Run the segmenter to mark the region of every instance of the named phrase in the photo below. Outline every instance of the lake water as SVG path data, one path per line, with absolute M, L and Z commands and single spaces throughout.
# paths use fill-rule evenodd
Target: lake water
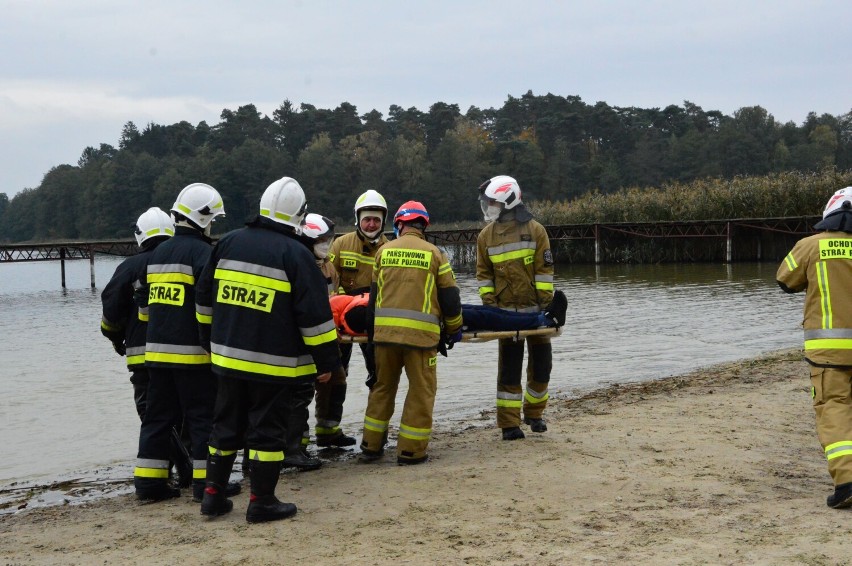
M 100 293 L 121 258 L 97 257 L 95 264 L 97 289 L 89 289 L 89 262 L 66 262 L 67 290 L 61 290 L 59 262 L 0 263 L 0 442 L 6 455 L 0 461 L 0 498 L 14 486 L 46 485 L 58 479 L 111 477 L 125 480 L 131 477 L 139 429 L 124 359 L 117 356 L 100 332 Z M 556 287 L 565 291 L 570 304 L 564 333 L 553 341 L 552 397 L 570 397 L 610 384 L 657 379 L 722 362 L 801 345 L 802 297 L 783 294 L 774 282 L 776 264 L 732 264 L 563 266 L 557 269 Z M 476 344 L 458 343 L 447 358 L 439 358 L 435 427 L 439 432 L 494 408 L 496 342 Z M 359 438 L 367 394 L 362 358 L 356 348 L 350 368 L 349 391 L 343 425 L 345 430 Z M 460 270 L 457 275 L 464 303 L 479 303 L 473 274 Z M 405 388 L 404 378 L 394 422 L 398 419 Z

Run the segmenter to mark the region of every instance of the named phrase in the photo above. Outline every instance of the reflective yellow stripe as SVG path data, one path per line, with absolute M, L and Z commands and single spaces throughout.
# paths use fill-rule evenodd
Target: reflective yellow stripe
M 249 449 L 249 459 L 251 460 L 263 462 L 276 462 L 284 460 L 284 451 L 278 451 L 272 452 Z
M 400 423 L 399 436 L 401 438 L 405 438 L 413 440 L 429 440 L 431 432 L 431 428 L 421 428 L 411 427 Z
M 489 257 L 492 263 L 499 263 L 515 259 L 520 259 L 530 257 L 534 257 L 535 253 L 535 249 L 520 249 L 522 250 L 517 250 L 494 255 Z
M 370 430 L 377 432 L 385 432 L 388 428 L 389 421 L 382 421 L 366 416 L 365 415 L 364 424 L 365 429 Z
M 138 354 L 140 355 L 127 356 L 126 362 L 128 366 L 129 365 L 143 364 L 145 360 L 145 354 Z
M 103 320 L 101 322 L 101 328 L 108 331 L 115 332 L 120 330 L 120 327 L 112 325 Z
M 226 450 L 218 449 L 212 446 L 208 446 L 209 455 L 229 456 L 234 454 L 238 451 L 234 450 Z
M 197 312 L 196 313 L 196 318 L 199 323 L 206 324 L 212 324 L 212 316 L 210 315 L 204 315 Z
M 546 291 L 550 291 L 554 290 L 554 283 L 535 282 L 535 287 L 537 290 Z
M 427 322 L 395 317 L 376 317 L 374 324 L 377 328 L 378 326 L 391 327 L 400 327 L 426 331 L 438 334 L 440 333 L 440 326 L 436 324 Z
M 832 328 L 832 313 L 829 287 L 827 269 L 828 271 L 828 263 L 820 261 L 816 265 L 817 276 L 820 293 L 820 303 L 822 314 L 822 329 Z
M 499 399 L 498 397 L 496 404 L 497 407 L 514 408 L 521 408 L 523 404 L 522 400 Z
M 479 295 L 482 296 L 488 293 L 492 293 L 496 292 L 494 287 L 483 286 L 479 288 Z
M 533 404 L 537 404 L 545 402 L 549 399 L 549 393 L 546 393 L 540 397 L 536 397 L 532 395 L 527 391 L 524 392 L 524 397 L 528 403 Z
M 454 326 L 461 325 L 463 321 L 462 316 L 460 313 L 458 316 L 445 319 L 445 323 L 449 326 Z
M 251 274 L 243 272 L 223 269 L 216 269 L 214 275 L 215 279 L 244 283 L 252 285 L 285 292 L 291 292 L 291 286 L 289 281 L 285 281 L 263 276 Z
M 798 265 L 793 256 L 792 252 L 791 252 L 785 257 L 785 261 L 787 264 L 788 268 L 790 271 L 794 271 L 798 266 Z
M 852 455 L 852 441 L 845 440 L 847 441 L 840 441 L 826 446 L 825 451 L 827 460 L 831 460 L 838 457 Z
M 206 468 L 201 468 L 197 469 L 193 469 L 193 479 L 195 480 L 202 479 L 206 479 Z
M 449 263 L 445 263 L 440 266 L 438 271 L 439 275 L 443 275 L 447 273 L 452 273 L 452 268 L 450 264 Z
M 303 337 L 304 343 L 309 346 L 316 346 L 325 343 L 335 341 L 338 339 L 337 330 L 333 329 L 331 330 L 319 335 L 310 337 Z
M 435 282 L 433 274 L 430 271 L 427 276 L 425 285 L 424 286 L 424 301 L 422 307 L 422 313 L 430 313 L 431 309 L 431 297 Z
M 169 475 L 169 470 L 162 468 L 148 468 L 136 467 L 134 470 L 134 476 L 146 478 L 167 479 Z
M 852 339 L 848 338 L 827 338 L 823 339 L 805 340 L 804 345 L 805 350 L 828 349 L 837 349 L 841 350 L 852 349 Z
M 182 354 L 172 353 L 154 352 L 146 351 L 145 356 L 145 361 L 171 363 L 189 365 L 206 364 L 210 363 L 210 359 L 209 355 L 197 354 Z
M 195 281 L 193 275 L 176 272 L 172 272 L 168 273 L 149 273 L 147 276 L 147 283 L 183 283 L 185 284 L 194 285 Z
M 220 367 L 251 373 L 266 375 L 277 377 L 299 377 L 317 373 L 316 367 L 314 363 L 292 367 L 278 366 L 257 362 L 246 361 L 215 354 L 210 355 L 212 363 Z

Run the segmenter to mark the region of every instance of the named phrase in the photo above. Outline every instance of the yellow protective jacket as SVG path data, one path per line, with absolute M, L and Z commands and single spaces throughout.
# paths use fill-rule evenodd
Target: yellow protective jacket
M 524 222 L 510 220 L 505 222 L 491 222 L 479 234 L 477 240 L 477 279 L 482 303 L 520 312 L 538 312 L 551 302 L 553 294 L 553 258 L 548 237 L 545 228 L 535 220 Z
M 372 342 L 382 344 L 394 344 L 426 349 L 436 347 L 440 341 L 442 320 L 446 334 L 453 334 L 461 328 L 462 322 L 460 295 L 452 268 L 446 256 L 434 245 L 426 241 L 422 233 L 411 229 L 403 235 L 381 247 L 377 253 L 368 312 L 368 327 L 372 326 Z
M 831 367 L 852 367 L 852 234 L 838 231 L 827 231 L 799 240 L 778 268 L 776 279 L 783 290 L 792 293 L 806 291 L 803 323 L 805 358 L 813 365 Z
M 380 247 L 389 241 L 383 234 L 377 243 L 373 244 L 363 239 L 357 230 L 336 238 L 331 246 L 328 258 L 338 274 L 340 287 L 339 292 L 348 293 L 357 289 L 367 290 L 371 284 L 376 253 Z

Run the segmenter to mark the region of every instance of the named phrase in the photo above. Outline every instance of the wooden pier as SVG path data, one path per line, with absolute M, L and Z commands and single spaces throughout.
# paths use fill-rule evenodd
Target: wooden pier
M 615 239 L 652 241 L 684 239 L 704 240 L 711 239 L 725 242 L 725 262 L 734 262 L 738 239 L 748 237 L 756 241 L 757 249 L 750 251 L 749 260 L 762 261 L 761 237 L 778 235 L 792 241 L 816 232 L 813 227 L 822 216 L 795 217 L 666 222 L 620 223 L 605 223 L 545 226 L 551 242 L 583 242 L 593 245 L 595 264 L 613 261 L 605 252 L 606 245 Z M 135 240 L 78 241 L 0 245 L 0 262 L 61 261 L 61 285 L 65 289 L 65 261 L 87 259 L 90 263 L 91 287 L 95 289 L 94 261 L 95 255 L 131 256 L 139 251 Z M 475 260 L 475 243 L 481 228 L 456 230 L 429 230 L 426 234 L 428 240 L 440 246 L 454 248 L 454 256 L 461 262 Z

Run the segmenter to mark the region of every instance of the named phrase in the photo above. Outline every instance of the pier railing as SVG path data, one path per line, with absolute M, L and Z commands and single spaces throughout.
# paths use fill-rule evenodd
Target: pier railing
M 736 260 L 738 238 L 748 242 L 751 248 L 739 254 L 743 259 L 762 260 L 762 242 L 780 237 L 792 241 L 815 232 L 813 225 L 820 220 L 820 216 L 658 222 L 634 222 L 550 225 L 545 227 L 552 242 L 579 242 L 593 246 L 594 263 L 604 263 L 620 260 L 606 254 L 613 242 L 693 239 L 698 240 L 714 239 L 725 244 L 724 260 L 729 263 Z M 139 251 L 134 239 L 121 240 L 69 241 L 19 244 L 0 244 L 0 262 L 61 261 L 61 284 L 65 288 L 65 261 L 86 259 L 90 261 L 91 287 L 95 288 L 94 259 L 97 254 L 120 256 L 131 256 Z M 481 228 L 453 230 L 429 230 L 426 234 L 429 241 L 452 250 L 454 260 L 461 263 L 475 261 L 475 243 Z M 557 256 L 557 262 L 572 262 L 569 254 Z

